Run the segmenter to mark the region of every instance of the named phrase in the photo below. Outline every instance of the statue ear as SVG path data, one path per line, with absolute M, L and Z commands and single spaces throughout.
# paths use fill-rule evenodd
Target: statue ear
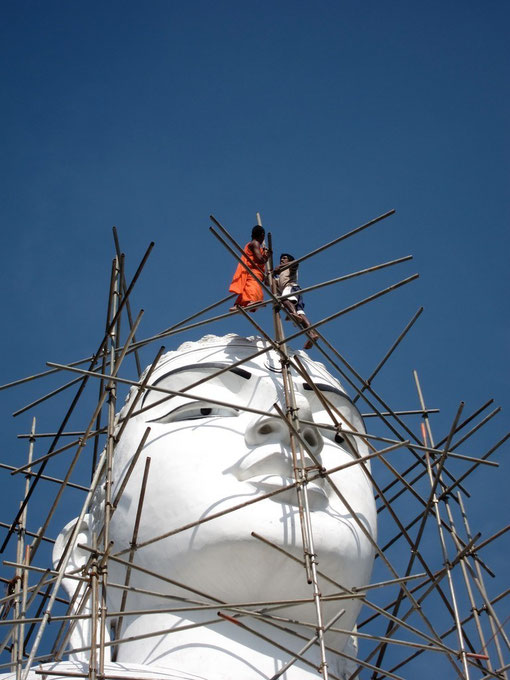
M 71 550 L 71 554 L 68 566 L 68 570 L 74 570 L 83 567 L 87 561 L 90 553 L 78 547 L 80 543 L 90 545 L 91 537 L 91 518 L 88 513 L 82 520 L 77 538 L 74 546 Z M 57 537 L 52 554 L 53 566 L 56 569 L 76 526 L 78 519 L 74 519 L 65 526 Z

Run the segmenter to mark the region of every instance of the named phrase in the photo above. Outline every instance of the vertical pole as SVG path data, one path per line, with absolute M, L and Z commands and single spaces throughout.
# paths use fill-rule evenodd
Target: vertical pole
M 294 434 L 293 427 L 299 433 L 300 427 L 293 384 L 289 369 L 290 362 L 286 345 L 283 341 L 284 337 L 282 324 L 278 306 L 273 303 L 273 317 L 275 332 L 275 338 L 278 343 L 286 405 L 286 415 L 292 420 L 293 428 L 289 427 L 289 434 L 293 463 L 297 494 L 301 531 L 303 539 L 303 549 L 307 580 L 313 587 L 313 597 L 316 611 L 317 623 L 317 635 L 320 651 L 320 663 L 319 670 L 324 680 L 328 680 L 328 667 L 324 635 L 324 626 L 321 603 L 321 595 L 319 587 L 317 569 L 317 556 L 315 552 L 310 512 L 308 503 L 306 466 L 303 449 L 299 440 Z M 273 267 L 272 236 L 268 232 L 269 262 L 269 269 L 268 276 L 271 292 L 276 296 L 276 285 L 272 275 Z M 261 224 L 260 216 L 257 212 L 257 223 Z
M 97 643 L 98 621 L 98 583 L 99 579 L 97 545 L 97 535 L 94 531 L 92 538 L 92 545 L 93 551 L 89 574 L 90 574 L 91 604 L 90 651 L 89 667 L 88 676 L 90 680 L 96 680 L 97 676 Z
M 14 605 L 14 617 L 16 620 L 25 617 L 26 602 L 27 598 L 28 574 L 28 570 L 17 568 L 15 578 L 15 589 L 16 597 Z M 16 680 L 20 680 L 21 676 L 23 660 L 24 634 L 24 624 L 18 624 L 15 627 L 12 651 L 13 671 L 15 670 L 16 674 Z M 30 555 L 30 549 L 26 550 L 24 542 L 25 538 L 27 515 L 27 507 L 25 504 L 18 526 L 17 557 L 18 564 L 29 563 Z M 33 452 L 35 440 L 35 434 L 36 420 L 34 416 L 32 421 L 31 432 L 29 442 L 28 463 L 30 464 L 33 458 Z M 29 489 L 31 468 L 29 467 L 26 472 L 25 490 L 24 497 L 26 499 Z
M 131 548 L 129 553 L 128 562 L 132 564 L 136 551 L 138 534 L 148 478 L 150 468 L 151 458 L 147 456 L 145 464 L 144 473 L 141 486 L 133 531 L 131 541 Z M 123 618 L 122 614 L 125 610 L 128 594 L 128 589 L 131 577 L 131 565 L 126 570 L 124 584 L 127 588 L 123 591 L 120 609 L 121 614 L 118 618 L 115 631 L 117 639 L 120 639 L 122 628 Z M 112 656 L 114 660 L 116 659 L 117 647 L 116 647 Z
M 112 262 L 112 266 L 110 280 L 110 285 L 108 297 L 105 330 L 105 334 L 108 333 L 108 329 L 110 325 L 110 321 L 113 315 L 111 310 L 112 308 L 113 294 L 115 282 L 116 262 L 116 258 Z M 93 478 L 94 472 L 96 466 L 98 453 L 99 442 L 99 438 L 97 435 L 94 439 L 94 449 L 92 461 L 91 475 L 91 479 Z M 102 362 L 101 373 L 106 374 L 107 352 L 105 351 L 102 356 Z M 96 420 L 96 431 L 101 430 L 101 411 L 99 411 Z M 99 394 L 98 399 L 100 399 L 103 392 L 103 378 L 99 382 Z
M 107 386 L 108 396 L 108 420 L 106 450 L 105 493 L 103 542 L 105 556 L 107 556 L 110 539 L 110 525 L 112 506 L 112 473 L 115 436 L 116 383 L 112 379 Z M 108 562 L 107 558 L 102 561 L 101 576 L 101 596 L 99 642 L 99 674 L 104 677 L 105 649 L 107 622 L 107 596 Z M 112 320 L 116 316 L 119 305 L 119 296 L 122 267 L 121 261 L 116 256 L 115 277 L 111 305 Z M 120 329 L 120 314 L 117 323 L 111 327 L 110 340 L 110 372 L 113 376 L 115 370 L 117 345 L 118 341 L 118 333 Z
M 480 617 L 475 601 L 474 596 L 466 566 L 467 555 L 460 559 L 460 564 L 473 616 L 480 641 L 482 650 L 486 648 L 486 642 L 481 624 Z M 463 549 L 457 538 L 457 533 L 455 529 L 454 518 L 449 504 L 446 499 L 445 505 L 449 521 L 452 528 L 452 537 L 459 552 Z M 493 669 L 489 656 L 487 659 L 487 667 L 492 673 Z
M 455 623 L 459 645 L 461 660 L 466 680 L 469 680 L 469 671 L 462 627 L 458 610 L 457 602 L 453 580 L 451 563 L 448 557 L 447 549 L 443 531 L 437 494 L 435 490 L 438 485 L 442 485 L 441 473 L 442 467 L 441 462 L 444 462 L 445 455 L 437 467 L 435 480 L 430 461 L 429 451 L 425 451 L 425 457 L 430 484 L 433 491 L 432 504 L 436 520 L 439 538 L 451 597 Z M 434 446 L 431 429 L 417 372 L 413 372 L 424 420 L 431 446 Z M 446 448 L 449 448 L 450 436 L 446 444 Z M 457 424 L 456 420 L 452 429 L 454 431 Z M 457 419 L 460 415 L 460 408 L 457 414 Z M 423 444 L 427 446 L 426 439 Z
M 489 617 L 489 621 L 498 657 L 499 663 L 501 668 L 505 667 L 505 663 L 498 635 L 498 630 L 502 630 L 498 620 L 494 615 L 494 610 L 490 602 L 486 592 L 482 572 L 479 564 L 476 560 L 474 561 L 477 578 L 475 582 L 484 601 L 484 608 Z M 472 536 L 465 508 L 460 491 L 457 494 L 460 510 L 462 515 L 467 537 L 470 542 Z M 503 670 L 503 677 L 507 679 L 507 674 Z M 488 653 L 487 649 L 484 650 Z

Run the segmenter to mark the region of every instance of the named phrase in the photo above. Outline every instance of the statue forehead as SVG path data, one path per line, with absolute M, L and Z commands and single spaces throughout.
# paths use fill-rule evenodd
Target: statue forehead
M 176 351 L 163 356 L 151 375 L 150 384 L 157 382 L 165 375 L 188 371 L 200 371 L 202 367 L 205 372 L 240 363 L 238 367 L 257 377 L 269 377 L 277 381 L 281 381 L 281 364 L 279 355 L 267 342 L 260 338 L 254 339 L 239 338 L 234 341 L 222 341 L 219 337 L 217 342 L 201 342 L 185 343 Z M 290 353 L 297 355 L 314 382 L 323 382 L 339 388 L 345 392 L 340 382 L 327 371 L 323 364 L 313 361 L 303 352 Z M 291 372 L 296 378 L 296 372 L 291 366 Z

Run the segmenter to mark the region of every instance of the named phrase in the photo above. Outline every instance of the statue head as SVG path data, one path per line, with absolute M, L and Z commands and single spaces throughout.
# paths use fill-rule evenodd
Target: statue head
M 155 594 L 226 604 L 291 600 L 313 596 L 303 568 L 303 546 L 289 429 L 274 405 L 286 410 L 282 370 L 279 355 L 265 341 L 231 335 L 223 337 L 207 336 L 164 355 L 154 369 L 146 388 L 114 450 L 112 497 L 116 497 L 147 427 L 152 428 L 111 520 L 112 555 L 130 549 L 147 457 L 151 459 L 141 513 L 133 563 L 144 570 L 132 570 L 129 585 L 149 593 L 129 593 L 125 610 L 160 609 L 162 614 L 125 615 L 119 637 L 137 636 L 143 632 L 211 618 L 211 612 L 165 613 L 175 602 Z M 305 452 L 304 463 L 313 479 L 306 485 L 315 550 L 321 572 L 345 588 L 360 587 L 369 582 L 374 550 L 358 524 L 362 523 L 375 540 L 376 517 L 372 486 L 359 464 L 331 474 L 331 479 L 354 511 L 356 519 L 317 470 L 311 456 Z M 246 660 L 245 645 L 255 645 L 253 664 L 260 666 L 261 656 L 281 653 L 264 645 L 229 622 L 119 645 L 118 661 L 167 665 L 194 673 L 198 646 Z M 332 424 L 330 413 L 308 383 L 291 365 L 290 370 L 299 420 L 301 436 L 313 456 L 326 471 L 352 461 L 355 453 L 367 454 L 365 441 L 320 426 Z M 310 360 L 304 352 L 296 352 L 313 384 L 356 430 L 364 432 L 362 418 L 340 384 L 321 364 Z M 351 599 L 325 604 L 328 615 L 345 608 L 340 627 L 352 630 L 359 610 L 359 600 Z M 97 494 L 83 528 L 81 541 L 100 531 L 103 515 L 101 493 Z M 314 610 L 310 603 L 278 610 L 278 614 L 313 622 Z M 109 582 L 125 583 L 126 564 L 112 560 L 109 564 Z M 118 611 L 123 590 L 109 589 L 109 610 Z M 121 423 L 137 394 L 137 388 L 132 388 L 118 417 Z M 320 576 L 321 593 L 339 593 L 339 587 Z M 251 677 L 243 666 L 231 671 L 239 677 Z M 54 553 L 57 559 L 65 537 L 65 530 Z M 336 644 L 344 645 L 345 637 L 336 637 Z M 180 393 L 171 396 L 163 390 Z

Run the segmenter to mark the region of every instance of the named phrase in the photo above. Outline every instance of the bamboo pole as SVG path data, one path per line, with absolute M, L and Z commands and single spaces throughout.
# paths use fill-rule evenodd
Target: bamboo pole
M 106 460 L 105 452 L 103 452 L 99 461 L 93 481 L 82 508 L 67 545 L 67 549 L 64 553 L 59 564 L 58 575 L 43 618 L 29 656 L 25 672 L 23 676 L 22 680 L 28 680 L 31 666 L 40 643 L 45 629 L 51 617 L 51 613 L 57 594 L 59 588 L 64 577 L 68 562 L 71 556 L 72 550 L 76 542 L 83 519 L 96 488 L 100 480 Z
M 147 456 L 145 463 L 145 467 L 138 500 L 137 508 L 131 541 L 131 549 L 129 553 L 128 562 L 132 563 L 135 555 L 142 510 L 143 506 L 150 467 L 151 458 Z M 120 614 L 116 626 L 116 637 L 120 637 L 122 631 L 123 615 L 127 602 L 128 590 L 123 591 L 120 608 Z M 124 583 L 125 587 L 130 585 L 131 571 L 131 565 L 126 570 Z
M 407 426 L 394 412 L 389 406 L 373 388 L 372 386 L 367 386 L 367 390 L 384 408 L 390 412 L 397 423 L 418 445 L 419 441 L 415 435 Z M 365 382 L 359 374 L 349 362 L 325 339 L 323 335 L 319 333 L 322 342 L 336 358 L 340 360 L 343 364 L 362 385 Z M 356 385 L 332 358 L 322 347 L 317 347 L 323 355 L 334 367 L 351 385 L 358 394 L 360 390 Z M 370 401 L 364 392 L 362 396 L 367 404 L 378 413 L 382 421 L 399 439 L 403 438 L 393 425 L 386 417 L 382 416 L 381 412 Z M 422 466 L 426 467 L 425 462 L 417 455 L 413 445 L 408 449 Z M 445 468 L 445 473 L 453 482 L 455 479 Z M 466 493 L 464 489 L 461 489 Z
M 121 251 L 117 228 L 113 225 L 112 230 L 116 254 L 118 258 L 121 256 Z M 127 289 L 126 281 L 123 269 L 121 273 L 120 284 L 121 295 L 124 295 Z M 133 325 L 132 313 L 129 299 L 126 303 L 126 308 L 130 329 Z M 137 366 L 138 375 L 140 376 L 142 372 L 138 351 L 134 349 L 136 368 Z M 134 334 L 133 339 L 133 344 L 136 344 L 136 337 Z
M 474 419 L 495 401 L 491 399 L 477 409 L 458 426 L 457 431 L 458 432 L 466 426 L 470 422 Z M 414 463 L 402 473 L 405 476 L 415 469 L 420 463 L 417 461 Z M 392 480 L 384 489 L 385 494 L 390 488 L 396 484 L 396 480 Z M 439 447 L 447 440 L 445 439 L 438 443 Z M 423 470 L 421 474 L 427 474 Z
M 424 650 L 419 650 L 390 669 L 392 671 L 397 670 L 405 665 L 418 656 L 422 654 Z M 490 601 L 492 606 L 505 597 L 510 593 L 510 589 L 508 589 Z M 453 632 L 455 629 L 455 623 L 451 627 L 447 629 L 440 634 L 440 638 L 443 639 Z M 473 618 L 473 612 L 462 619 L 462 625 L 469 623 Z
M 329 248 L 375 224 L 392 215 L 396 212 L 393 209 L 385 213 L 356 228 L 353 229 L 330 242 L 300 257 L 293 261 L 293 264 L 301 262 Z M 213 215 L 210 215 L 210 219 L 222 230 L 226 231 L 219 222 Z
M 27 598 L 27 572 L 16 568 L 15 585 L 14 614 L 14 618 L 18 620 L 23 618 L 25 614 Z M 15 625 L 11 655 L 13 662 L 13 671 L 16 675 L 16 680 L 20 680 L 23 660 L 24 636 L 24 625 Z M 25 537 L 28 509 L 26 505 L 21 516 L 17 531 L 18 535 L 16 558 L 18 562 L 25 561 L 30 562 L 30 549 L 26 550 L 25 545 Z M 30 464 L 33 458 L 33 453 L 35 441 L 33 436 L 36 428 L 36 420 L 34 416 L 32 420 L 31 432 L 32 436 L 29 441 L 28 462 Z M 30 476 L 28 473 L 25 480 L 24 499 L 29 492 Z
M 438 499 L 436 491 L 438 485 L 442 485 L 441 476 L 441 471 L 444 465 L 445 456 L 440 461 L 434 475 L 430 466 L 430 458 L 427 456 L 428 473 L 431 487 L 431 494 L 428 501 L 433 504 L 434 512 L 443 558 L 444 566 L 447 571 L 447 576 L 459 644 L 460 654 L 464 670 L 466 680 L 469 680 L 469 670 L 464 642 L 467 638 L 466 634 L 462 627 L 459 614 L 457 600 L 452 573 L 452 565 L 450 562 L 445 539 L 440 518 L 440 511 Z M 451 429 L 451 433 L 445 446 L 445 450 L 448 450 L 461 414 L 464 405 L 462 401 Z M 413 371 L 421 407 L 425 409 L 425 404 L 417 371 Z M 425 415 L 424 420 L 431 444 L 434 444 L 430 423 L 427 415 Z
M 114 292 L 117 269 L 118 255 L 112 261 L 109 290 L 107 300 L 107 310 L 105 324 L 105 335 L 111 336 L 110 324 L 112 315 L 112 306 L 114 302 Z M 97 458 L 99 453 L 99 437 L 95 437 L 90 476 L 92 479 L 97 462 Z M 101 359 L 101 373 L 107 373 L 108 347 L 105 347 Z M 101 409 L 96 416 L 96 431 L 102 430 L 101 424 L 102 414 Z M 98 401 L 101 397 L 104 389 L 104 380 L 100 380 L 98 388 Z M 129 305 L 129 300 L 127 300 L 125 305 Z M 107 425 L 105 429 L 107 430 Z
M 283 341 L 283 331 L 278 307 L 273 305 L 273 317 L 276 341 L 281 349 L 280 357 L 287 415 L 287 420 L 292 421 L 293 427 L 289 427 L 289 436 L 292 455 L 295 481 L 299 483 L 296 488 L 299 508 L 299 512 L 303 541 L 303 550 L 308 582 L 312 585 L 314 602 L 317 620 L 317 640 L 319 645 L 321 662 L 319 670 L 325 680 L 328 680 L 329 674 L 325 645 L 323 616 L 322 612 L 321 595 L 317 574 L 317 555 L 314 545 L 314 539 L 308 499 L 306 463 L 305 462 L 304 451 L 301 445 L 301 437 L 297 436 L 297 446 L 294 435 L 296 429 L 299 435 L 299 425 L 297 414 L 297 407 L 292 379 L 288 370 L 289 364 L 289 359 L 286 346 Z M 272 271 L 272 241 L 270 233 L 268 237 L 270 258 L 270 268 Z M 269 281 L 272 293 L 276 293 L 276 286 L 271 273 L 269 273 Z
M 406 410 L 396 410 L 392 412 L 399 416 L 404 415 L 423 415 L 422 411 L 418 409 L 410 409 Z M 379 413 L 372 412 L 370 413 L 360 413 L 363 419 L 371 417 L 379 417 Z M 427 414 L 435 413 L 439 413 L 441 411 L 436 408 L 428 408 L 426 411 Z M 391 416 L 391 413 L 382 411 L 381 414 L 384 416 Z
M 480 640 L 481 649 L 486 649 L 486 642 L 477 608 L 466 565 L 467 557 L 464 555 L 459 561 L 468 597 L 474 617 L 475 626 Z M 452 512 L 448 502 L 444 502 L 450 524 L 453 528 L 454 524 L 454 520 Z M 487 665 L 490 671 L 494 670 L 489 656 L 487 659 Z M 455 533 L 453 535 L 453 539 L 459 551 L 460 544 L 456 539 Z
M 430 510 L 437 501 L 435 497 L 435 490 L 440 476 L 440 472 L 444 465 L 444 462 L 455 427 L 461 414 L 463 404 L 461 401 L 461 405 L 458 410 L 452 425 L 448 439 L 445 446 L 443 454 L 440 459 L 438 467 L 435 472 L 435 477 L 431 477 L 431 490 L 428 498 L 426 502 L 421 521 L 415 540 L 411 542 L 411 555 L 409 559 L 405 573 L 407 575 L 411 572 L 414 562 L 418 554 L 418 547 L 421 541 Z M 397 615 L 404 595 L 403 589 L 401 589 L 394 608 L 393 613 Z M 379 651 L 379 655 L 376 661 L 377 666 L 381 664 L 387 647 L 384 643 Z M 465 656 L 463 656 L 463 665 L 467 667 Z M 390 627 L 387 628 L 386 636 L 390 634 Z
M 58 484 L 62 484 L 62 479 L 57 478 L 45 475 L 41 475 L 40 479 Z M 81 485 L 69 482 L 68 487 L 83 491 L 88 491 L 88 487 Z M 3 469 L 11 471 L 18 471 L 17 467 L 1 463 L 0 464 L 0 469 Z M 35 472 L 28 471 L 28 470 L 25 466 L 23 471 L 28 478 L 37 476 Z M 0 526 L 9 527 L 10 525 L 4 522 L 0 522 Z M 36 535 L 27 531 L 27 535 Z M 51 538 L 46 540 L 52 540 Z
M 498 637 L 499 632 L 506 645 L 508 650 L 510 650 L 510 642 L 501 625 L 491 602 L 488 597 L 480 567 L 475 561 L 475 572 L 477 576 L 473 579 L 484 602 L 484 606 L 489 615 L 489 620 L 500 664 L 504 664 L 501 646 Z M 461 498 L 459 503 L 463 521 L 467 536 L 471 539 L 471 532 L 464 504 Z
M 423 307 L 420 307 L 413 317 L 406 326 L 388 350 L 366 381 L 366 385 L 362 386 L 359 393 L 354 396 L 353 403 L 355 404 L 358 399 L 364 391 L 366 387 L 370 385 L 376 376 L 383 367 L 404 338 L 423 312 Z
M 302 658 L 303 654 L 320 639 L 320 633 L 318 632 L 288 661 L 282 667 L 276 674 L 272 676 L 271 680 L 276 680 L 282 676 L 298 659 Z M 324 625 L 324 632 L 327 632 L 345 612 L 345 609 L 342 609 Z
M 21 408 L 13 412 L 11 416 L 16 417 L 36 406 L 53 397 L 79 382 L 80 378 L 76 378 L 59 387 L 40 397 Z
M 365 598 L 364 605 L 374 610 L 377 615 L 381 615 L 419 637 L 429 641 L 429 644 L 435 644 L 436 641 L 425 633 L 407 623 L 404 619 L 400 619 L 397 617 L 393 617 L 390 613 Z M 288 551 L 254 532 L 252 532 L 252 536 L 263 542 L 270 547 L 280 552 L 289 558 L 294 561 L 299 562 L 298 558 Z M 350 595 L 355 595 L 355 590 L 347 588 L 319 570 L 318 573 L 321 578 L 344 591 Z M 446 646 L 441 644 L 442 651 L 448 651 L 455 653 L 454 651 Z M 405 579 L 400 578 L 395 581 L 400 582 Z
M 104 675 L 105 652 L 104 645 L 106 638 L 107 598 L 108 562 L 107 557 L 110 541 L 110 524 L 112 508 L 112 483 L 113 459 L 115 440 L 115 416 L 117 395 L 115 382 L 108 382 L 107 387 L 108 396 L 107 405 L 108 415 L 106 448 L 104 514 L 104 521 L 102 535 L 105 559 L 101 560 L 100 587 L 101 592 L 99 605 L 99 660 L 98 669 L 100 676 Z M 120 333 L 121 315 L 116 313 L 119 306 L 119 300 L 122 283 L 124 258 L 117 255 L 116 260 L 117 265 L 115 275 L 111 306 L 112 318 L 117 317 L 117 324 L 111 324 L 109 374 L 114 375 L 126 353 L 127 349 L 133 340 L 140 321 L 142 312 L 138 316 L 136 322 L 131 327 L 128 338 L 125 344 L 125 349 L 120 355 L 117 362 L 117 348 L 119 344 Z M 97 605 L 92 615 L 97 617 Z
M 502 410 L 498 407 L 489 414 L 479 423 L 467 433 L 458 441 L 451 445 L 449 455 L 451 456 L 452 452 L 469 437 L 493 417 L 498 414 Z M 412 485 L 419 481 L 426 473 L 426 471 L 422 471 L 411 481 Z M 392 497 L 392 501 L 397 499 L 401 495 L 402 489 Z M 445 493 L 444 490 L 439 498 L 442 501 L 442 497 Z M 483 464 L 482 459 L 478 459 L 479 464 Z M 427 416 L 430 411 L 431 410 L 427 409 Z

